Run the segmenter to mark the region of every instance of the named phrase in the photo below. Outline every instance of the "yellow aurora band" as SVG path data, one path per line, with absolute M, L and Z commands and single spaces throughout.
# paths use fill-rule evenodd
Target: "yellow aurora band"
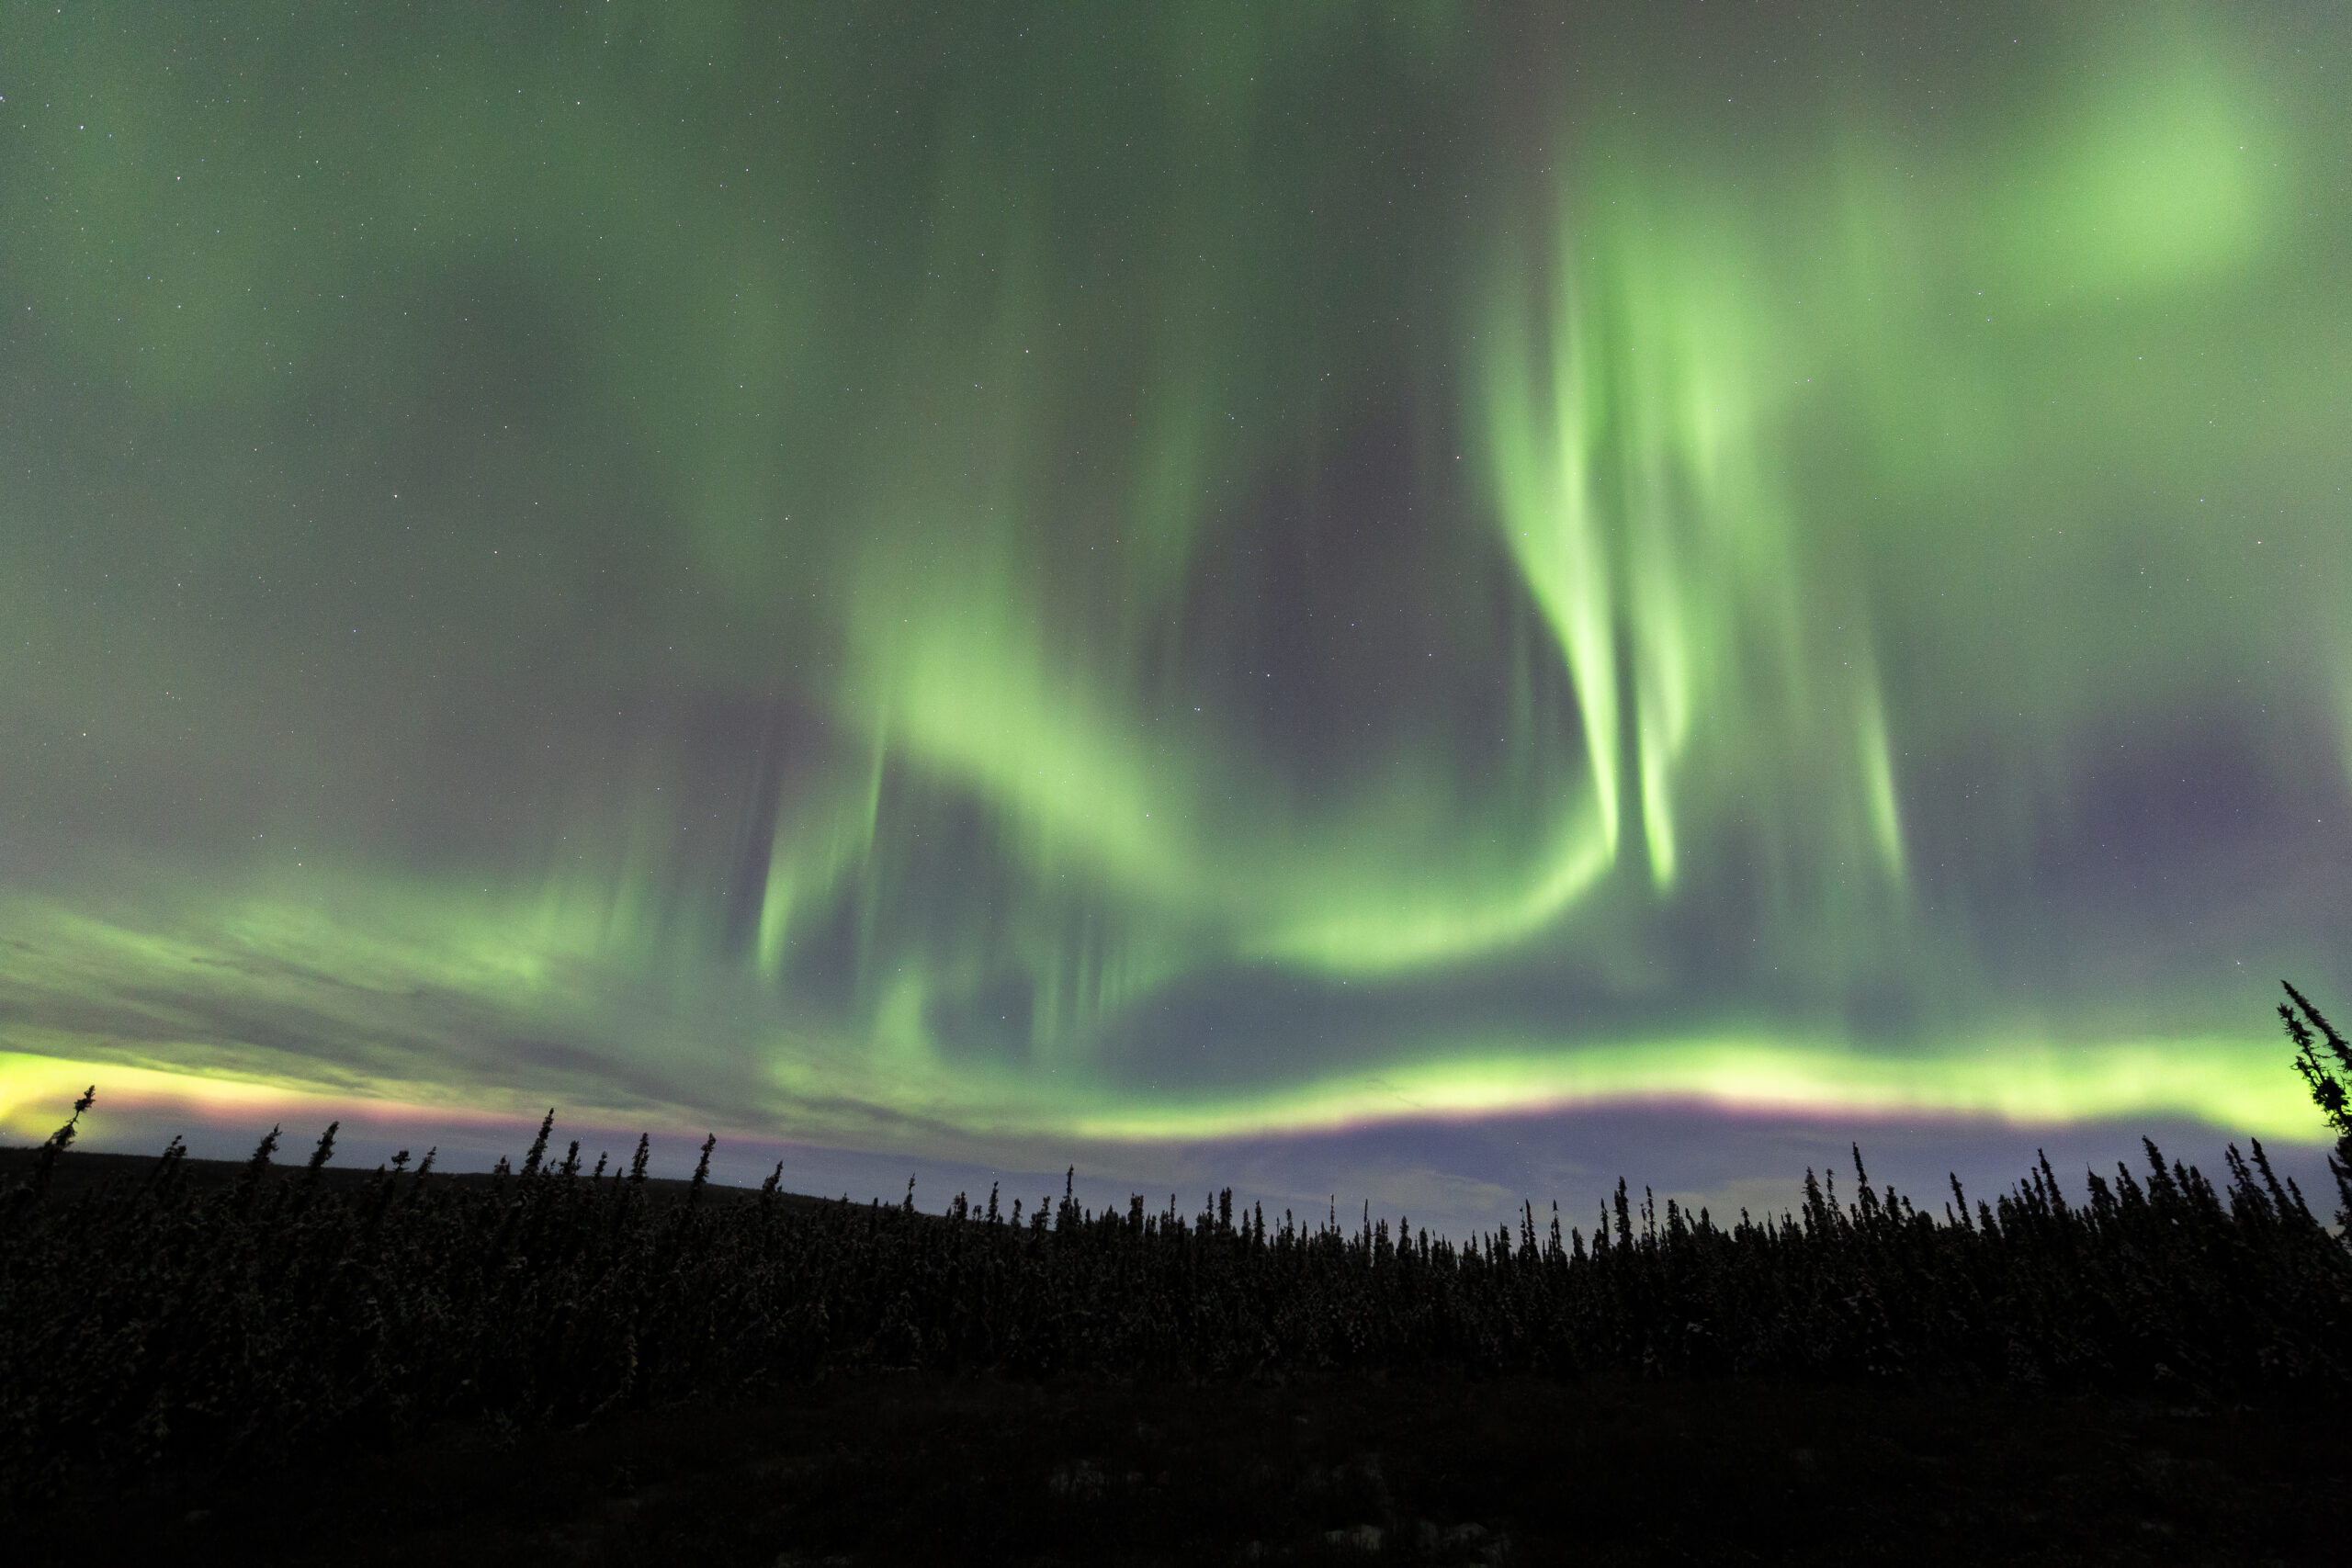
M 1668 1098 L 1716 1108 L 2045 1121 L 2187 1115 L 2281 1138 L 2314 1133 L 2261 1024 L 2277 973 L 2345 988 L 2352 744 L 2346 202 L 2340 18 L 2269 28 L 2218 7 L 1921 29 L 1894 14 L 1826 33 L 1693 16 L 1563 21 L 1552 9 L 1133 7 L 1088 28 L 709 4 L 550 19 L 527 7 L 466 6 L 393 30 L 30 21 L 6 96 L 7 380 L 0 389 L 0 1120 L 31 1132 L 67 1080 L 113 1077 L 135 1094 L 345 1096 L 462 1111 L 546 1103 L 880 1147 L 933 1135 L 1182 1140 Z

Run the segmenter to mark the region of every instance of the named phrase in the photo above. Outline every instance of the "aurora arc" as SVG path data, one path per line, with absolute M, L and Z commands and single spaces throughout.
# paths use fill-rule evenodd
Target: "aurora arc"
M 1633 1100 L 2023 1121 L 2163 1114 L 2290 1138 L 2317 1135 L 2258 1023 L 2278 973 L 2344 991 L 2352 761 L 2346 195 L 2341 17 L 2176 7 L 2108 23 L 2026 10 L 1955 22 L 1898 6 L 1838 24 L 1532 9 L 1162 6 L 1015 15 L 615 4 L 569 16 L 490 5 L 293 28 L 260 9 L 8 23 L 0 502 L 0 1096 L 18 1134 L 81 1077 L 457 1107 L 544 1102 L 866 1147 L 920 1137 L 1191 1139 Z

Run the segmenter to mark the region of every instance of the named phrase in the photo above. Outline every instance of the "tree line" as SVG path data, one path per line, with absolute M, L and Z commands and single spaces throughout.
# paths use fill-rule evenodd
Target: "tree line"
M 1029 1210 L 957 1197 L 940 1216 L 899 1204 L 796 1201 L 778 1191 L 781 1165 L 755 1195 L 709 1188 L 710 1139 L 686 1190 L 668 1197 L 648 1183 L 645 1138 L 627 1169 L 551 1156 L 552 1111 L 519 1165 L 463 1182 L 397 1156 L 362 1182 L 322 1184 L 334 1125 L 299 1170 L 277 1168 L 275 1128 L 232 1182 L 192 1181 L 177 1138 L 142 1177 L 63 1201 L 48 1190 L 91 1095 L 85 1093 L 0 1211 L 0 1495 L 38 1499 L 76 1474 L 128 1478 L 173 1465 L 263 1461 L 321 1439 L 398 1441 L 453 1420 L 523 1433 L 631 1405 L 755 1399 L 795 1382 L 883 1370 L 1203 1380 L 1406 1372 L 1939 1382 L 1956 1386 L 2157 1393 L 2199 1401 L 2276 1388 L 2352 1389 L 2352 1253 L 2253 1142 L 2217 1182 L 2145 1143 L 2143 1165 L 2088 1173 L 2088 1202 L 2069 1202 L 2046 1159 L 1989 1201 L 1961 1188 L 1926 1208 L 1869 1179 L 1857 1148 L 1850 1190 L 1809 1171 L 1797 1211 L 1724 1221 L 1619 1187 L 1589 1230 L 1524 1204 L 1512 1223 L 1459 1242 L 1363 1213 L 1359 1223 L 1236 1207 L 1229 1190 L 1192 1213 L 1144 1202 L 1091 1210 L 1066 1190 Z M 2334 1130 L 2339 1227 L 2352 1227 L 2352 1046 L 2293 988 L 2281 1011 L 2301 1072 Z

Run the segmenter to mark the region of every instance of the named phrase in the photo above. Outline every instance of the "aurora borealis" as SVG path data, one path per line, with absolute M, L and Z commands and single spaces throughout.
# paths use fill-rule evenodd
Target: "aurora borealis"
M 1660 1171 L 1758 1119 L 1977 1134 L 2180 1123 L 2306 1143 L 2321 1132 L 2266 1018 L 2278 977 L 2352 999 L 2351 30 L 2334 6 L 1973 7 L 531 6 L 16 9 L 0 37 L 0 1111 L 24 1137 L 93 1077 L 130 1141 L 142 1106 L 383 1106 L 387 1116 L 571 1121 L 1031 1170 L 1088 1156 L 1141 1182 L 1222 1145 L 1273 1172 L 1316 1139 L 1384 1137 L 1372 1156 L 1443 1175 L 1461 1129 L 1624 1110 Z

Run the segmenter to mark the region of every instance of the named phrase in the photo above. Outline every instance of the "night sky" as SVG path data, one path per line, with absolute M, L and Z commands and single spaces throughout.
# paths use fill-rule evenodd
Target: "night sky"
M 830 1192 L 1080 1169 L 1104 1195 L 1231 1181 L 1271 1201 L 1407 1203 L 1423 1223 L 1476 1223 L 1614 1180 L 1760 1203 L 1857 1138 L 1912 1181 L 2014 1177 L 2036 1145 L 2109 1161 L 2154 1130 L 2210 1162 L 2226 1135 L 2310 1146 L 2323 1133 L 2267 1011 L 2281 976 L 2352 1012 L 2352 31 L 2340 6 L 672 5 L 14 6 L 0 28 L 0 1121 L 35 1139 L 96 1079 L 95 1145 L 236 1153 L 274 1119 L 299 1143 L 341 1113 L 358 1157 L 433 1138 L 483 1165 L 551 1103 L 594 1151 L 648 1128 Z

